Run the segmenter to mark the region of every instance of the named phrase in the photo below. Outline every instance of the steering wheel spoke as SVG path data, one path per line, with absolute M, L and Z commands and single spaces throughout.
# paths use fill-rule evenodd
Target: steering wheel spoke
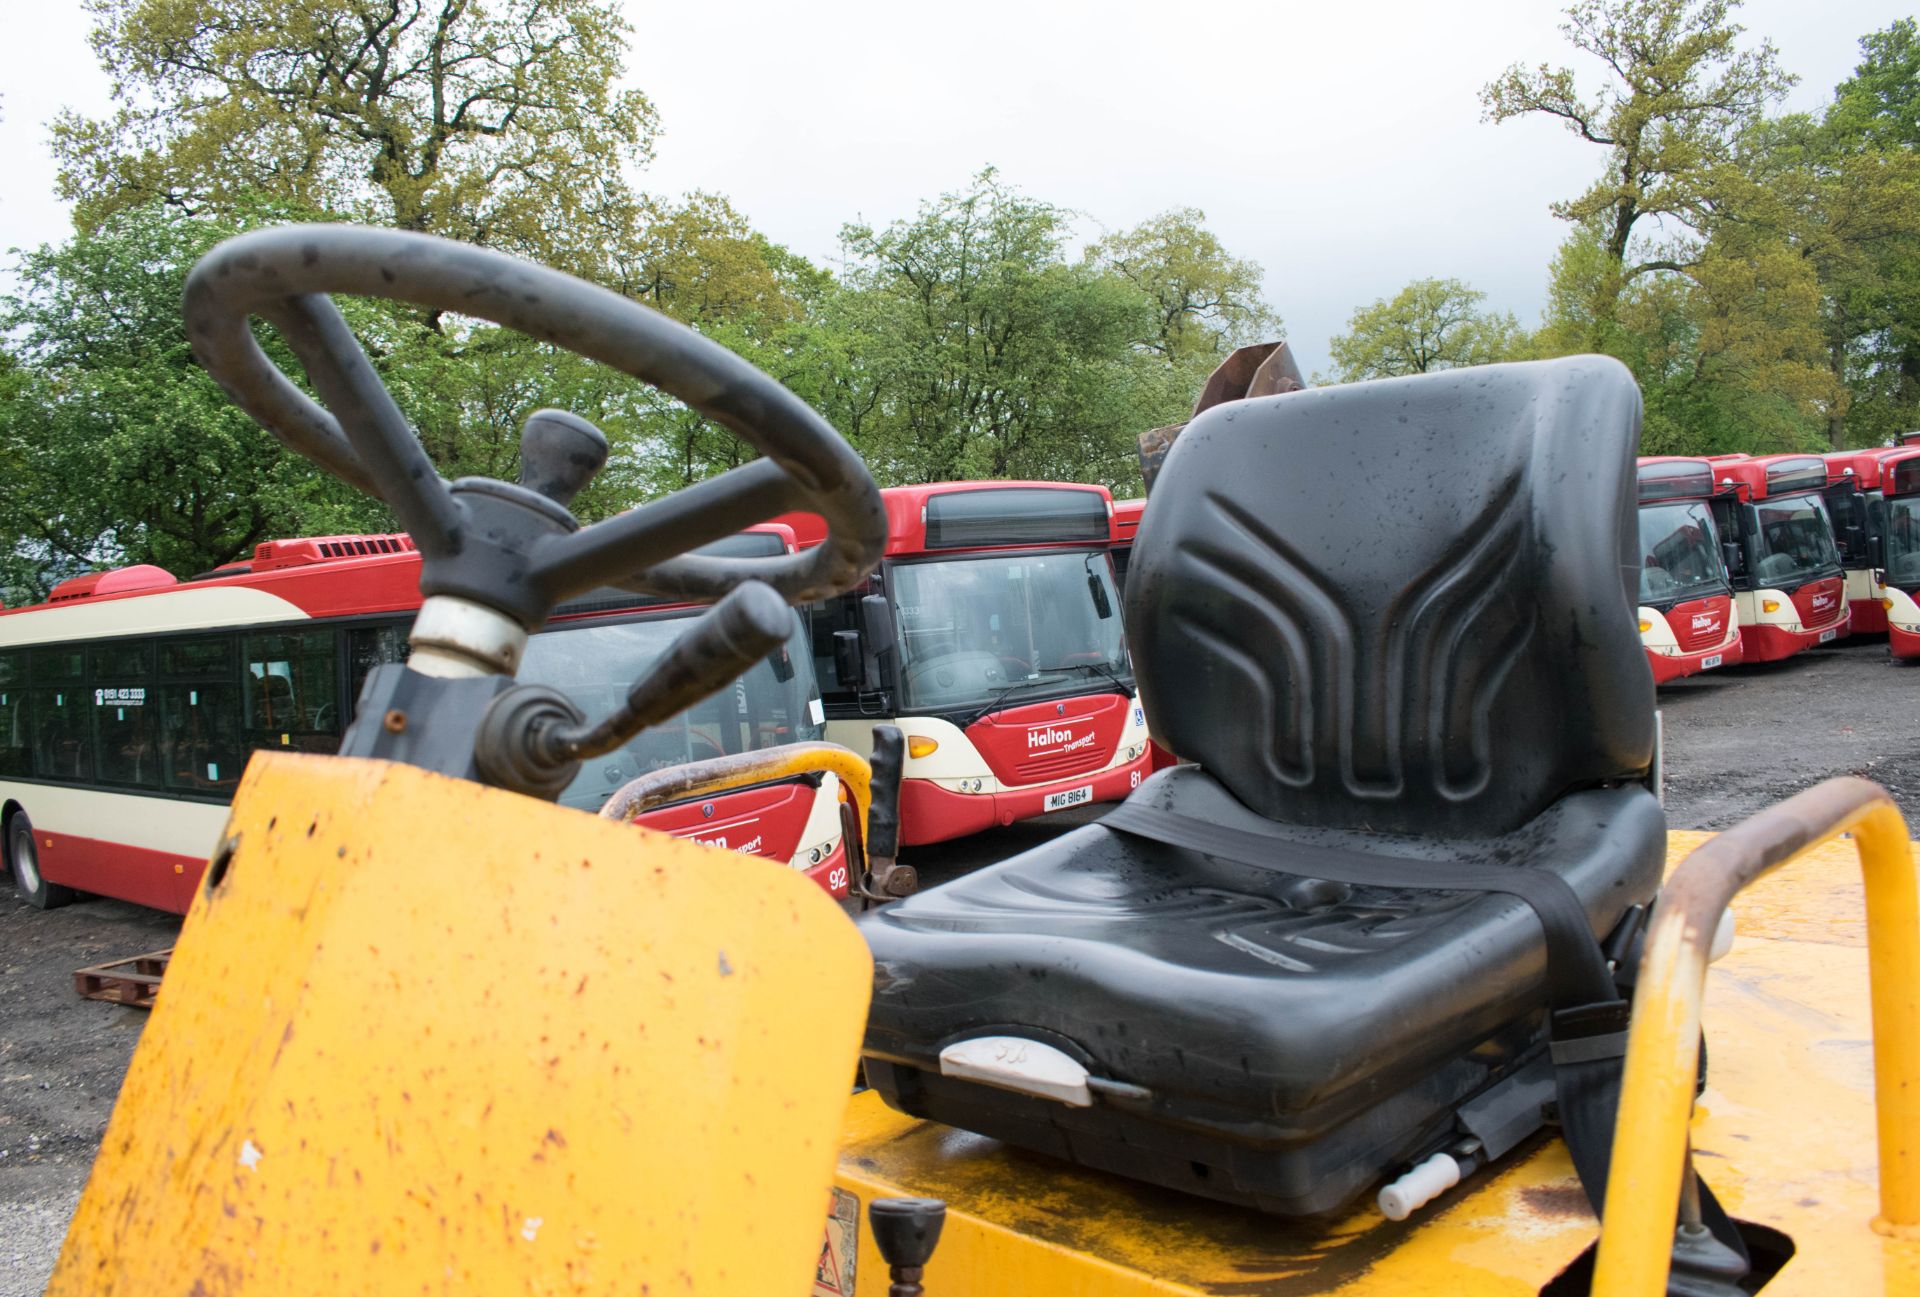
M 286 339 L 331 413 L 320 411 L 341 432 L 358 469 L 369 479 L 371 492 L 386 502 L 422 554 L 444 554 L 457 546 L 461 517 L 457 506 L 402 412 L 380 379 L 337 307 L 325 295 L 308 293 L 266 305 L 260 312 Z
M 804 587 L 811 561 L 805 556 L 788 556 L 791 562 L 770 564 L 761 559 L 720 559 L 687 557 L 687 551 L 808 503 L 806 493 L 775 461 L 759 459 L 602 522 L 574 536 L 554 540 L 538 565 L 540 579 L 551 581 L 560 599 L 603 584 L 641 593 L 710 603 L 748 579 L 762 580 L 793 602 L 812 597 Z

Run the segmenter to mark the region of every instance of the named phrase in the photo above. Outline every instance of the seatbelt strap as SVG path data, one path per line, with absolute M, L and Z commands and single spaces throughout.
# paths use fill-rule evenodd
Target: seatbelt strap
M 1255 868 L 1351 885 L 1400 887 L 1426 891 L 1488 891 L 1509 894 L 1523 900 L 1538 918 L 1546 937 L 1551 1003 L 1558 1007 L 1582 1006 L 1616 999 L 1615 985 L 1581 902 L 1563 877 L 1545 870 L 1358 854 L 1288 840 L 1202 820 L 1129 799 L 1097 821 L 1108 828 Z M 1285 868 L 1274 862 L 1284 851 Z
M 1531 909 L 1543 929 L 1548 962 L 1550 1047 L 1563 1137 L 1596 1217 L 1602 1216 L 1624 1065 L 1629 1007 L 1621 998 L 1580 900 L 1563 877 L 1543 869 L 1356 854 L 1197 819 L 1131 798 L 1097 822 L 1113 830 L 1245 866 L 1357 886 L 1401 887 L 1415 890 L 1495 892 L 1515 896 Z M 1703 1223 L 1721 1243 L 1747 1258 L 1744 1241 L 1703 1180 L 1699 1183 Z

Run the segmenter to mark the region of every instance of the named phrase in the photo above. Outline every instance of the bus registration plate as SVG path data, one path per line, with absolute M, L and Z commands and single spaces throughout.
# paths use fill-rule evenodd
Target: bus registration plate
M 1819 634 L 1818 642 L 1823 644 L 1832 641 L 1838 637 L 1839 631 L 1837 627 L 1833 627 L 1823 631 Z
M 1043 801 L 1043 813 L 1060 810 L 1090 802 L 1093 790 L 1091 784 L 1047 795 Z
M 1722 664 L 1724 655 L 1720 654 L 1714 654 L 1703 658 L 1701 662 L 1701 670 L 1710 669 L 1718 667 Z

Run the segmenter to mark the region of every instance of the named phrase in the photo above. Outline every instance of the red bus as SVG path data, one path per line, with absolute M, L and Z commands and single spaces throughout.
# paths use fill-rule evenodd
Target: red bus
M 1883 573 L 1883 597 L 1888 626 L 1890 652 L 1897 658 L 1920 658 L 1920 444 L 1881 461 L 1884 511 L 1880 532 Z
M 1903 448 L 1880 448 L 1825 454 L 1829 477 L 1828 502 L 1847 575 L 1850 632 L 1858 635 L 1887 633 L 1886 596 L 1881 580 L 1883 543 L 1881 533 L 1885 515 L 1882 464 L 1889 458 L 1903 453 Z
M 1144 498 L 1113 502 L 1114 542 L 1112 552 L 1117 582 L 1124 593 L 1126 574 L 1134 541 L 1146 503 Z
M 1746 662 L 1780 660 L 1846 633 L 1849 615 L 1844 573 L 1825 496 L 1828 483 L 1826 462 L 1816 455 L 1779 455 L 1767 457 L 1709 456 L 1715 476 L 1714 517 L 1728 544 L 1729 573 Z
M 0 841 L 17 888 L 43 909 L 82 891 L 184 913 L 226 821 L 227 807 L 251 750 L 270 747 L 335 752 L 368 673 L 379 663 L 405 660 L 412 617 L 420 604 L 420 563 L 407 536 L 299 538 L 262 543 L 253 558 L 183 582 L 158 567 L 140 566 L 84 576 L 59 585 L 45 604 L 0 611 Z M 558 802 L 592 812 L 628 781 L 657 768 L 824 736 L 821 702 L 799 615 L 790 641 L 724 690 L 603 758 L 587 762 Z M 682 837 L 789 862 L 844 899 L 850 884 L 836 777 L 818 774 L 742 788 L 653 809 L 638 822 Z M 560 687 L 590 713 L 612 708 L 699 609 L 609 589 L 562 605 L 528 645 L 518 679 Z M 733 557 L 787 551 L 795 544 L 789 529 L 763 525 L 699 551 Z
M 941 841 L 1072 806 L 1122 799 L 1148 774 L 1147 735 L 1122 631 L 1120 600 L 1109 552 L 1114 539 L 1110 493 L 1103 486 L 1002 480 L 883 489 L 890 534 L 882 563 L 863 585 L 809 611 L 830 740 L 865 753 L 876 721 L 895 723 L 906 735 L 907 753 L 900 795 L 901 841 L 909 846 Z M 819 541 L 821 521 L 805 514 L 787 516 L 803 547 Z
M 1638 461 L 1639 536 L 1641 555 L 1638 627 L 1657 684 L 1742 660 L 1741 630 L 1734 612 L 1734 593 L 1710 502 L 1715 492 L 1714 465 L 1701 458 L 1646 457 Z

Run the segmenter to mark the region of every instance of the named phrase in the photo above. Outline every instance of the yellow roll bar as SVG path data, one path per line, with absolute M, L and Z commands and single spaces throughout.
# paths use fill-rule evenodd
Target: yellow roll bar
M 661 805 L 759 783 L 770 782 L 813 773 L 833 773 L 850 791 L 863 841 L 867 838 L 871 790 L 871 769 L 868 762 L 844 746 L 822 742 L 805 742 L 674 766 L 644 775 L 621 787 L 602 808 L 600 817 L 627 822 Z
M 1749 818 L 1694 850 L 1676 869 L 1655 903 L 1639 970 L 1592 1292 L 1594 1297 L 1637 1297 L 1665 1291 L 1687 1152 L 1709 948 L 1720 917 L 1735 894 L 1824 841 L 1851 830 L 1864 874 L 1871 1001 L 1881 1211 L 1870 1226 L 1892 1237 L 1920 1238 L 1920 901 L 1906 823 L 1887 792 L 1875 783 L 1852 777 L 1831 779 Z

